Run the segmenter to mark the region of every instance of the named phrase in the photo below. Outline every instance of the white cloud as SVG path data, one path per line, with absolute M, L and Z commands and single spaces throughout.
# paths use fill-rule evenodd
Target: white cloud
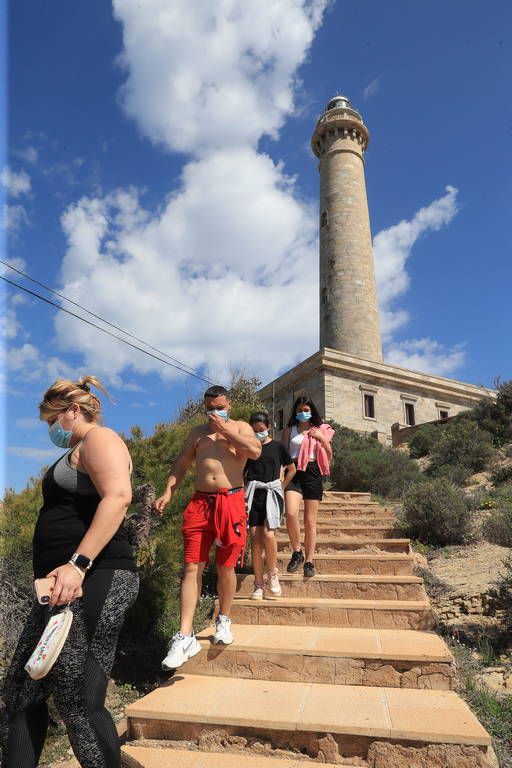
M 58 378 L 70 378 L 77 375 L 71 366 L 54 355 L 45 355 L 32 344 L 27 342 L 20 346 L 4 349 L 6 372 L 15 376 L 18 380 L 33 381 L 40 381 L 43 387 L 47 387 L 50 383 Z
M 45 449 L 32 447 L 18 446 L 8 446 L 7 451 L 9 454 L 31 460 L 38 461 L 45 461 L 58 458 L 59 452 L 60 451 L 52 448 Z
M 406 324 L 408 317 L 406 310 L 395 308 L 394 304 L 399 297 L 406 293 L 410 286 L 410 278 L 405 268 L 414 245 L 420 237 L 430 231 L 436 231 L 449 224 L 458 212 L 457 201 L 458 189 L 447 185 L 445 195 L 417 211 L 411 220 L 403 220 L 397 224 L 379 232 L 374 238 L 373 247 L 383 336 L 386 342 L 394 331 Z
M 363 92 L 363 98 L 365 101 L 377 93 L 380 89 L 381 76 L 379 75 L 371 82 L 366 86 Z
M 28 225 L 29 221 L 26 209 L 20 204 L 4 204 L 2 207 L 2 223 L 1 225 L 3 229 L 11 233 L 15 233 L 19 231 L 23 225 Z
M 29 175 L 23 170 L 19 172 L 13 171 L 9 166 L 5 166 L 0 175 L 0 182 L 6 189 L 9 195 L 13 197 L 19 197 L 30 192 L 31 188 L 31 181 Z
M 297 72 L 308 51 L 326 4 L 325 0 L 278 0 L 274 3 L 224 1 L 214 6 L 156 0 L 140 5 L 123 0 L 114 0 L 114 12 L 123 26 L 124 49 L 122 59 L 128 77 L 120 98 L 126 111 L 151 140 L 169 150 L 189 152 L 194 156 L 183 168 L 180 187 L 157 213 L 145 211 L 135 189 L 120 190 L 98 198 L 83 198 L 65 211 L 61 222 L 69 243 L 60 274 L 65 293 L 113 322 L 132 331 L 155 346 L 195 367 L 206 365 L 211 376 L 228 376 L 229 366 L 258 361 L 260 376 L 281 369 L 317 348 L 317 293 L 318 271 L 316 210 L 300 198 L 294 179 L 287 175 L 283 166 L 255 149 L 262 135 L 276 136 L 287 115 L 293 110 Z M 83 352 L 87 368 L 114 379 L 126 368 L 177 375 L 162 365 L 127 348 L 74 321 L 58 316 L 55 324 L 61 349 Z
M 38 158 L 38 151 L 32 144 L 27 146 L 13 151 L 13 154 L 23 160 L 33 165 L 37 164 Z
M 31 430 L 40 429 L 42 424 L 41 420 L 34 418 L 20 418 L 16 420 L 16 426 L 21 429 L 26 430 Z
M 386 356 L 386 362 L 419 371 L 445 376 L 450 376 L 464 364 L 466 353 L 465 346 L 460 344 L 448 349 L 438 342 L 429 338 L 392 343 L 387 349 Z
M 209 149 L 255 146 L 263 134 L 276 136 L 287 114 L 292 111 L 297 69 L 304 60 L 320 22 L 327 0 L 277 0 L 263 3 L 259 0 L 223 0 L 217 3 L 191 3 L 186 0 L 147 0 L 143 3 L 134 3 L 130 0 L 113 0 L 114 14 L 123 26 L 123 51 L 120 62 L 129 74 L 120 96 L 124 108 L 151 140 L 173 150 L 196 153 Z

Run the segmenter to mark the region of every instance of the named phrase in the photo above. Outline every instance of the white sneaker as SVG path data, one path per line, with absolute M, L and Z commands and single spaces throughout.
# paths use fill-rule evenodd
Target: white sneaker
M 231 631 L 231 620 L 228 616 L 220 615 L 216 618 L 215 626 L 216 624 L 216 630 L 213 641 L 215 645 L 221 643 L 227 645 L 233 643 L 233 635 Z
M 251 595 L 251 599 L 256 600 L 262 600 L 264 596 L 264 593 L 263 586 L 260 586 L 255 583 L 254 586 L 254 590 L 252 594 Z
M 271 572 L 268 573 L 268 588 L 272 595 L 277 597 L 281 596 L 282 592 L 277 571 L 273 573 Z
M 185 635 L 179 631 L 173 637 L 169 646 L 168 653 L 162 662 L 162 669 L 166 671 L 177 669 L 189 659 L 197 654 L 201 651 L 201 646 L 194 635 L 190 636 Z

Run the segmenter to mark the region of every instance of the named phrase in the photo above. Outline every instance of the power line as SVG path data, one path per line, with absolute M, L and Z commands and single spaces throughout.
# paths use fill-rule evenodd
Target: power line
M 86 308 L 80 304 L 32 277 L 20 269 L 5 261 L 0 258 L 0 263 L 42 288 L 84 311 L 91 316 L 94 317 L 107 325 L 121 332 L 125 335 L 137 341 L 157 353 L 173 361 L 183 368 L 186 368 L 193 375 L 199 374 L 195 369 L 170 355 L 144 341 L 135 335 L 118 326 Z
M 152 353 L 147 350 L 132 343 L 85 318 L 65 308 L 45 297 L 5 277 L 0 275 L 0 277 L 3 281 L 36 298 L 70 315 L 95 328 L 110 336 L 135 349 L 159 361 L 184 373 L 199 379 L 208 384 L 212 384 L 209 380 L 200 374 L 186 369 L 159 356 Z

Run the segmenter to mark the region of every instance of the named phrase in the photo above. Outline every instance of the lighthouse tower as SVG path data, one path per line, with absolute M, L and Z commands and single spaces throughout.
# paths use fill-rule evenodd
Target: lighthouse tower
M 320 185 L 320 349 L 329 348 L 370 361 L 382 362 L 382 347 L 374 265 L 364 170 L 364 155 L 369 139 L 369 133 L 360 115 L 345 96 L 339 95 L 331 99 L 317 123 L 311 142 L 313 152 L 319 159 Z

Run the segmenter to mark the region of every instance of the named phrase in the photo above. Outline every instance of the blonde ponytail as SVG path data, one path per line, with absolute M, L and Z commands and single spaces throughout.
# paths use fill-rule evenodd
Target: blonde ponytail
M 110 398 L 109 394 L 97 377 L 88 375 L 81 378 L 76 382 L 59 378 L 45 393 L 43 399 L 39 405 L 40 419 L 46 421 L 50 418 L 56 416 L 69 408 L 74 404 L 78 404 L 87 421 L 96 422 L 101 420 L 101 403 L 97 395 L 91 392 L 91 386 L 101 391 Z

